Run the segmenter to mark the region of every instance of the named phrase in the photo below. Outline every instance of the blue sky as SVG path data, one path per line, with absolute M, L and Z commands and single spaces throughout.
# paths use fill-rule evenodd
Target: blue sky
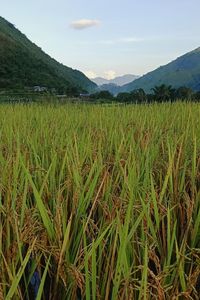
M 141 75 L 158 67 L 165 64 L 183 54 L 200 46 L 200 0 L 96 0 L 0 0 L 0 15 L 16 25 L 17 27 L 46 52 L 59 61 L 66 65 L 80 70 L 91 76 L 107 76 L 107 78 L 128 73 Z

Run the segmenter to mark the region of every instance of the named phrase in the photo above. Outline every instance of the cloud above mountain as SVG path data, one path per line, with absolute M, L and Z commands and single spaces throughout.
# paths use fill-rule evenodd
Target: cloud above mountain
M 107 70 L 105 71 L 104 71 L 102 75 L 106 80 L 110 80 L 116 77 L 117 75 L 117 73 L 113 70 Z M 87 77 L 91 79 L 93 79 L 97 77 L 98 77 L 97 73 L 91 70 L 88 70 L 84 72 Z
M 117 75 L 115 71 L 111 70 L 106 71 L 104 73 L 104 77 L 109 80 L 114 79 L 116 76 Z
M 81 30 L 100 25 L 101 22 L 99 20 L 93 19 L 82 19 L 74 21 L 69 25 L 74 29 L 77 30 Z
M 84 73 L 88 78 L 92 79 L 97 77 L 98 76 L 94 71 L 90 70 L 86 71 Z

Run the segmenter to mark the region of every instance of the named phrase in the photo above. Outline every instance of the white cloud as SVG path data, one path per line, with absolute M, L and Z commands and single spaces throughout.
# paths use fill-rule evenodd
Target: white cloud
M 109 70 L 104 72 L 104 76 L 103 77 L 109 80 L 114 79 L 116 76 L 116 72 L 112 70 Z
M 88 78 L 93 79 L 99 76 L 94 72 L 90 70 L 86 71 L 84 73 Z
M 102 72 L 104 73 L 98 74 L 95 72 L 91 70 L 87 70 L 89 71 L 84 71 L 84 73 L 88 78 L 93 79 L 97 77 L 101 77 L 109 80 L 114 79 L 117 75 L 117 73 L 113 70 L 109 70 Z
M 79 30 L 85 29 L 91 27 L 97 26 L 101 23 L 100 22 L 99 20 L 89 19 L 82 19 L 72 22 L 70 26 L 74 29 Z

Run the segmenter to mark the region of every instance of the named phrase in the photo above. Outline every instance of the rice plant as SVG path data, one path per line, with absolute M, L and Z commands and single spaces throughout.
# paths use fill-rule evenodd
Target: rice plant
M 199 299 L 200 291 L 200 104 L 175 103 L 169 104 L 135 105 L 119 105 L 66 104 L 62 105 L 32 104 L 0 105 L 0 112 L 0 299 L 73 299 L 104 299 L 108 300 L 123 299 Z

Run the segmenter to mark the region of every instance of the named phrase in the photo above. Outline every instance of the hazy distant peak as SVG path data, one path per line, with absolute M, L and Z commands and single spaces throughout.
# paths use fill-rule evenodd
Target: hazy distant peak
M 97 77 L 91 80 L 94 82 L 99 86 L 106 84 L 114 84 L 118 86 L 122 86 L 131 82 L 139 78 L 139 76 L 138 75 L 128 74 L 124 74 L 126 75 L 118 76 L 113 79 L 108 80 L 108 79 L 101 77 Z

